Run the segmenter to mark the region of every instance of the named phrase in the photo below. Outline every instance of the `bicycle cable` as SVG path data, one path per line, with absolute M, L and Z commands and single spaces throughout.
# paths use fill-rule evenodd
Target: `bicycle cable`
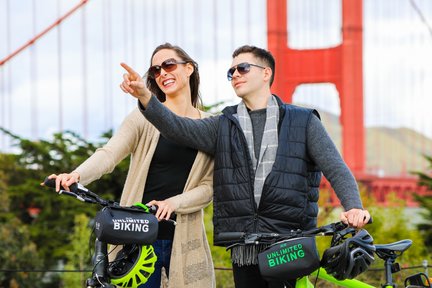
M 319 268 L 314 282 L 313 288 L 314 287 L 316 287 L 317 281 L 319 277 L 320 270 Z

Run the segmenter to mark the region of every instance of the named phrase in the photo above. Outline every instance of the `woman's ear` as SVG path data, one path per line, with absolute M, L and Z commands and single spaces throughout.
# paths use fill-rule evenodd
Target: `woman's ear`
M 189 77 L 192 75 L 195 69 L 195 67 L 193 63 L 187 62 L 189 63 L 186 63 L 187 72 Z

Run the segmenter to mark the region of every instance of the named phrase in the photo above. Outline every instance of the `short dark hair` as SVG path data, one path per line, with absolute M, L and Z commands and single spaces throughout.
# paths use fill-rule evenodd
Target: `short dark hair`
M 198 108 L 202 106 L 202 101 L 200 95 L 199 89 L 200 81 L 200 77 L 197 62 L 192 59 L 183 49 L 178 46 L 169 43 L 165 43 L 156 47 L 151 56 L 150 65 L 154 55 L 161 50 L 167 49 L 172 50 L 185 62 L 190 63 L 194 66 L 194 72 L 190 76 L 189 83 L 191 91 L 191 101 L 193 106 Z M 147 77 L 146 83 L 148 88 L 161 102 L 165 102 L 166 96 L 164 92 L 160 89 L 155 80 L 151 77 Z
M 270 86 L 271 86 L 274 80 L 275 72 L 275 60 L 273 56 L 269 51 L 255 46 L 247 45 L 243 45 L 235 50 L 232 55 L 232 58 L 234 58 L 241 54 L 246 53 L 250 53 L 254 55 L 254 56 L 262 61 L 271 68 L 272 72 L 272 75 L 270 81 Z

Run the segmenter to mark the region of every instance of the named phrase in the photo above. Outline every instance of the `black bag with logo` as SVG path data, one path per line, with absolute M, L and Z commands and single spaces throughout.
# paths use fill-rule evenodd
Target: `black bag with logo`
M 258 257 L 259 268 L 262 276 L 269 281 L 284 281 L 299 278 L 310 274 L 321 266 L 318 252 L 316 246 L 315 237 L 300 237 L 281 241 L 274 244 L 259 254 Z
M 95 218 L 95 232 L 96 236 L 99 240 L 107 243 L 116 245 L 123 244 L 123 245 L 130 244 L 148 245 L 153 244 L 157 238 L 158 232 L 158 220 L 153 214 L 145 212 L 137 207 L 121 207 L 117 208 L 111 207 L 105 207 L 98 212 Z

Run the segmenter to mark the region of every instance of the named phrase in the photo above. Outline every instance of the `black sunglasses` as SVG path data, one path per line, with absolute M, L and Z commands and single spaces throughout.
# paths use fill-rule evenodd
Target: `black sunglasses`
M 148 76 L 154 79 L 158 78 L 159 77 L 161 73 L 161 69 L 165 69 L 163 70 L 167 72 L 171 72 L 173 71 L 177 68 L 177 64 L 185 64 L 189 62 L 183 61 L 179 61 L 175 59 L 171 58 L 170 58 L 161 63 L 161 65 L 157 65 L 151 66 L 148 70 Z
M 245 62 L 232 67 L 227 71 L 227 75 L 228 81 L 231 81 L 236 70 L 242 75 L 243 75 L 249 72 L 252 66 L 264 69 L 267 67 L 260 66 L 258 65 Z

